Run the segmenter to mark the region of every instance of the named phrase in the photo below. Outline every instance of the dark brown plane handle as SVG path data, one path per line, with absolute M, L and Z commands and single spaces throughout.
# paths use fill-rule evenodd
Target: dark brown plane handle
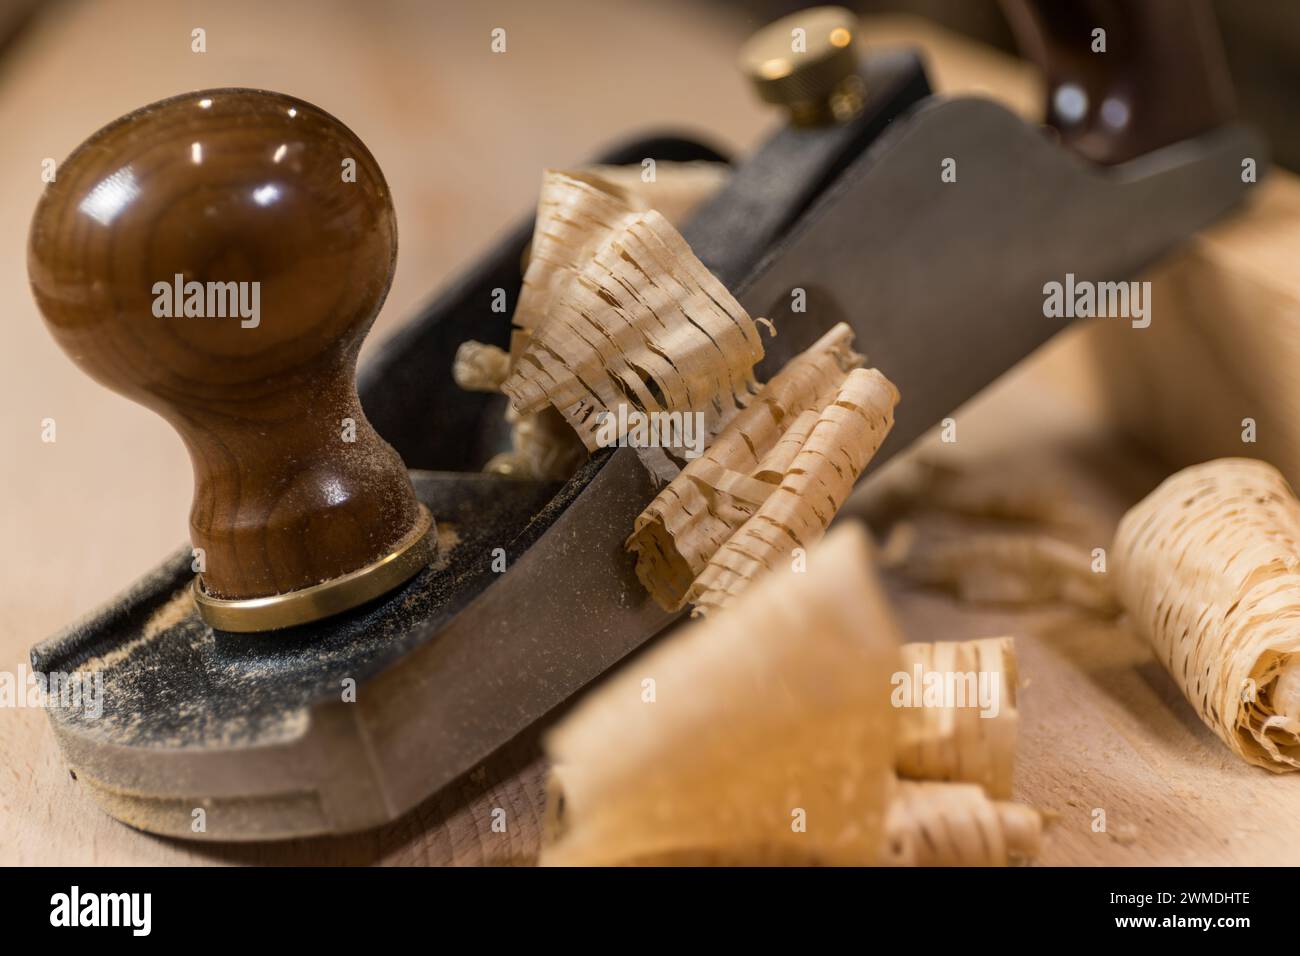
M 1235 112 L 1233 92 L 1214 16 L 1207 0 L 1002 0 L 1002 5 L 1023 53 L 1043 69 L 1047 85 L 1046 121 L 1060 132 L 1062 141 L 1088 159 L 1104 164 L 1116 164 L 1224 124 Z

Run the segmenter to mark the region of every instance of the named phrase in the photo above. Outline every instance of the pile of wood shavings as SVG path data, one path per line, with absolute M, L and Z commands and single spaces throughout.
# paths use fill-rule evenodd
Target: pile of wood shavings
M 645 656 L 617 671 L 550 734 L 545 745 L 553 764 L 544 865 L 653 864 L 772 864 L 1001 865 L 1036 854 L 1042 819 L 1028 807 L 991 800 L 977 784 L 898 781 L 894 767 L 903 750 L 920 742 L 900 737 L 898 708 L 891 706 L 891 677 L 900 668 L 899 630 L 871 564 L 869 538 L 860 525 L 846 523 L 810 552 L 810 574 L 762 577 L 728 609 L 672 635 Z M 993 738 L 964 734 L 933 742 L 961 765 L 997 763 L 981 751 Z M 940 716 L 916 726 L 934 728 L 950 723 Z M 1014 662 L 998 662 L 1014 675 Z

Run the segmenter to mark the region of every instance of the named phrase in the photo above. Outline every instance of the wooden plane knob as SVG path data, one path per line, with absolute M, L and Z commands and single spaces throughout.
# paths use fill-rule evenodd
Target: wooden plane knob
M 29 275 L 37 302 L 58 344 L 95 380 L 159 413 L 178 431 L 191 456 L 196 486 L 190 520 L 193 545 L 201 551 L 200 608 L 212 624 L 228 630 L 263 630 L 327 616 L 375 597 L 416 573 L 431 557 L 428 512 L 418 503 L 402 459 L 367 423 L 353 380 L 358 351 L 388 291 L 395 265 L 398 233 L 388 187 L 374 158 L 350 129 L 317 107 L 285 95 L 260 90 L 220 89 L 182 95 L 136 110 L 95 133 L 62 164 L 37 206 L 29 237 Z

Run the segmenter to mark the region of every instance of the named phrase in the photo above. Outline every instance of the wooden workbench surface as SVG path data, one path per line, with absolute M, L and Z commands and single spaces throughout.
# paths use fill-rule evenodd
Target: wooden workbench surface
M 0 669 L 15 670 L 28 646 L 110 598 L 183 540 L 190 493 L 190 466 L 176 437 L 158 418 L 91 383 L 55 348 L 41 324 L 26 288 L 24 244 L 43 157 L 63 157 L 85 134 L 133 107 L 184 89 L 225 85 L 267 86 L 321 103 L 353 126 L 384 166 L 397 203 L 402 245 L 396 282 L 371 343 L 387 334 L 532 204 L 542 167 L 570 163 L 635 130 L 685 126 L 739 151 L 751 146 L 774 119 L 758 107 L 732 69 L 733 51 L 754 26 L 709 7 L 652 3 L 494 3 L 482 12 L 405 3 L 263 4 L 250 0 L 216 4 L 113 1 L 56 6 L 0 65 L 0 129 L 22 131 L 4 138 L 0 162 L 0 289 L 10 339 L 0 354 L 3 510 L 0 514 Z M 1300 863 L 1300 775 L 1277 777 L 1241 764 L 1204 728 L 1142 643 L 1120 625 L 1060 606 L 1020 612 L 974 608 L 893 580 L 893 592 L 910 639 L 945 640 L 1012 633 L 1020 655 L 1022 727 L 1015 795 L 1053 817 L 1040 862 L 1049 864 Z M 529 862 L 538 848 L 544 770 L 533 737 L 517 742 L 465 779 L 389 827 L 359 836 L 271 845 L 207 845 L 160 839 L 130 830 L 105 817 L 66 772 L 42 712 L 0 709 L 0 863 L 202 863 L 245 862 L 457 864 Z M 962 433 L 954 464 L 1024 449 L 1070 461 L 1103 526 L 1161 476 L 1163 466 L 1114 438 L 1083 334 L 1071 331 L 960 414 Z M 911 20 L 880 20 L 865 26 L 871 44 L 923 44 L 941 89 L 986 91 L 1028 114 L 1037 107 L 1038 87 L 1029 69 Z M 508 29 L 508 54 L 492 57 L 487 36 L 495 25 Z M 189 52 L 191 27 L 207 28 L 209 53 Z M 40 441 L 40 421 L 56 418 L 58 442 Z M 491 814 L 498 806 L 507 812 L 507 833 L 492 833 Z M 1108 814 L 1106 834 L 1089 826 L 1096 807 Z M 671 50 L 672 70 L 664 70 L 656 47 Z

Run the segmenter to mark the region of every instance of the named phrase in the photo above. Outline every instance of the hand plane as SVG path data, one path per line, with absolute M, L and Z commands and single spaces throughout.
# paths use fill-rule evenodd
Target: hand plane
M 354 372 L 360 344 L 385 296 L 397 251 L 393 208 L 378 164 L 352 132 L 318 106 L 270 91 L 222 89 L 186 94 L 135 111 L 96 133 L 67 160 L 36 209 L 28 255 L 34 293 L 55 338 L 92 377 L 160 413 L 184 438 L 196 471 L 190 542 L 111 604 L 32 650 L 36 671 L 98 674 L 103 690 L 99 712 L 53 707 L 48 715 L 68 764 L 110 815 L 149 832 L 213 841 L 273 839 L 361 830 L 396 818 L 563 705 L 604 672 L 675 622 L 641 589 L 623 541 L 655 489 L 631 448 L 598 451 L 565 483 L 517 480 L 481 472 L 503 443 L 503 398 L 459 389 L 450 374 L 457 347 L 470 338 L 506 347 L 511 318 L 490 308 L 496 289 L 516 294 L 532 223 L 525 220 Z M 1023 45 L 1046 69 L 1048 131 L 987 100 L 933 95 L 921 59 L 907 49 L 857 56 L 853 18 L 833 7 L 800 12 L 769 26 L 746 47 L 742 62 L 762 97 L 786 106 L 790 121 L 747 158 L 683 228 L 691 248 L 750 312 L 776 323 L 761 372 L 769 374 L 841 320 L 904 397 L 877 464 L 903 448 L 1065 326 L 1044 312 L 1044 287 L 1055 281 L 1124 281 L 1240 202 L 1250 185 L 1242 164 L 1264 171 L 1265 145 L 1233 119 L 1206 5 L 1017 2 L 1006 3 Z M 712 147 L 683 137 L 632 140 L 596 158 L 603 164 L 724 159 Z M 1172 85 L 1146 74 L 1154 65 L 1190 80 Z M 1093 54 L 1099 28 L 1113 52 Z

